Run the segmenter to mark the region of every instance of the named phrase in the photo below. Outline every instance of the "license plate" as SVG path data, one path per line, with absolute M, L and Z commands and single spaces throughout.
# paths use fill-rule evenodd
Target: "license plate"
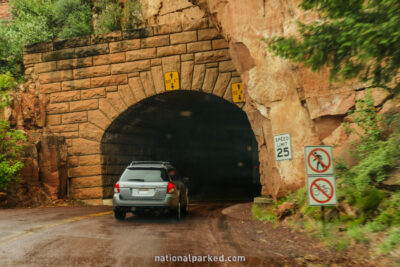
M 139 188 L 138 191 L 141 192 L 147 192 L 151 189 L 145 188 Z

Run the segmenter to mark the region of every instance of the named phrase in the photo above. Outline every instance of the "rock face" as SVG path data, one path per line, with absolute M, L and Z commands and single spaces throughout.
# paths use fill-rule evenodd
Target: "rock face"
M 10 15 L 8 11 L 8 4 L 9 0 L 0 0 L 0 20 L 5 20 L 10 18 Z
M 150 6 L 145 15 L 149 23 L 163 23 L 165 18 L 172 20 L 190 20 L 189 12 L 192 8 L 188 2 L 200 8 L 211 18 L 217 28 L 229 43 L 230 52 L 235 66 L 240 75 L 245 87 L 246 104 L 244 108 L 247 114 L 258 142 L 259 150 L 261 182 L 263 186 L 263 194 L 270 195 L 275 198 L 302 187 L 305 183 L 305 177 L 303 149 L 304 145 L 315 145 L 327 143 L 343 148 L 350 139 L 343 131 L 340 124 L 348 111 L 354 107 L 356 98 L 364 93 L 355 91 L 362 90 L 362 86 L 358 82 L 338 83 L 332 83 L 328 81 L 328 73 L 325 69 L 315 74 L 300 64 L 293 64 L 270 53 L 262 39 L 277 35 L 282 36 L 289 36 L 296 35 L 296 20 L 308 21 L 317 18 L 317 14 L 305 13 L 297 7 L 300 1 L 290 0 L 286 1 L 272 0 L 268 1 L 254 0 L 243 1 L 235 0 L 220 1 L 216 0 L 165 1 L 159 0 L 142 0 L 145 6 Z M 275 162 L 273 143 L 273 135 L 290 132 L 292 140 L 293 160 Z M 377 94 L 377 106 L 382 104 L 389 95 Z M 196 16 L 200 14 L 196 10 Z

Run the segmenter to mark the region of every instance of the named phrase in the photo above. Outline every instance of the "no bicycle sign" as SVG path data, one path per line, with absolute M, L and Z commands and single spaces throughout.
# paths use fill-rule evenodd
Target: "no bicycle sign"
M 332 176 L 320 177 L 307 177 L 308 187 L 308 197 L 310 206 L 333 205 L 337 205 L 336 193 L 335 178 Z

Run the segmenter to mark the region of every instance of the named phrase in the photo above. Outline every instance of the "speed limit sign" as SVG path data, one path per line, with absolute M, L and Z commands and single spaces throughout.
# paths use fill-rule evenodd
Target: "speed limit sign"
M 274 141 L 275 155 L 277 161 L 284 160 L 292 159 L 291 146 L 290 134 L 288 133 L 284 134 L 275 135 L 274 137 Z

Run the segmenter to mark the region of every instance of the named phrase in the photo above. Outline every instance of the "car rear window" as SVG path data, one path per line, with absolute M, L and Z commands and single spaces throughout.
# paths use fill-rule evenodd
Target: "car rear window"
M 135 169 L 126 169 L 122 175 L 120 179 L 120 181 L 146 182 L 159 182 L 168 181 L 167 174 L 166 176 L 166 171 L 163 169 L 137 168 L 133 168 Z

